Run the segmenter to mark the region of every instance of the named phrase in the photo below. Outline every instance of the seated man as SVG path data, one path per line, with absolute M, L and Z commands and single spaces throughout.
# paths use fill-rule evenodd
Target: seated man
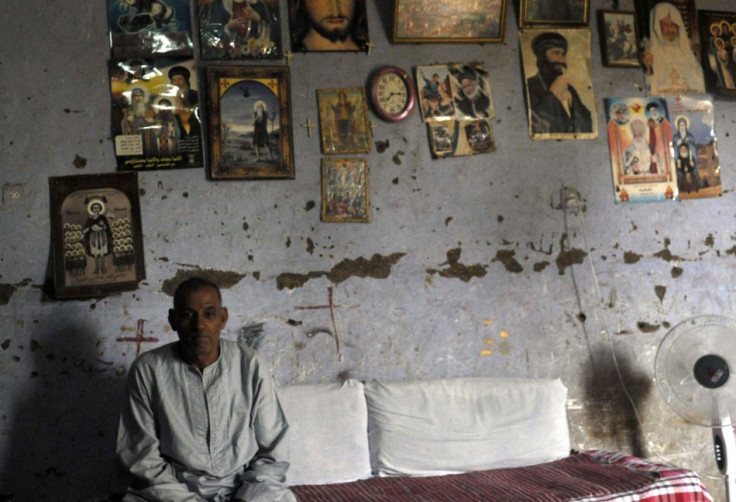
M 126 398 L 121 416 L 117 445 L 117 457 L 127 477 L 127 488 L 123 501 L 210 502 L 295 502 L 295 497 L 285 484 L 285 474 L 289 465 L 278 453 L 288 427 L 277 397 L 273 380 L 262 357 L 252 349 L 219 337 L 228 317 L 227 308 L 222 306 L 219 287 L 206 279 L 190 278 L 179 285 L 174 296 L 174 308 L 169 311 L 169 324 L 178 333 L 179 340 L 142 354 L 133 364 L 128 377 Z

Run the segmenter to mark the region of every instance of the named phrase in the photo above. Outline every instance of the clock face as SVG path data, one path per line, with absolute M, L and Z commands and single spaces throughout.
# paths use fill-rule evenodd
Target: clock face
M 413 88 L 413 84 L 408 74 L 399 68 L 388 67 L 376 74 L 371 91 L 371 95 L 374 107 L 378 115 L 386 120 L 395 121 L 405 118 L 413 108 L 415 100 L 415 96 Z

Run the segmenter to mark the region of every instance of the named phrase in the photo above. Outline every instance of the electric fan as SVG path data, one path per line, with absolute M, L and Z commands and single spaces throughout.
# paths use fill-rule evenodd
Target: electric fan
M 736 416 L 736 376 L 730 376 L 731 369 L 736 370 L 736 319 L 715 315 L 705 315 L 694 317 L 680 323 L 670 330 L 660 344 L 655 357 L 655 378 L 657 385 L 667 404 L 681 417 L 695 424 L 712 428 L 715 456 L 719 470 L 725 477 L 727 502 L 736 502 L 736 444 L 733 427 Z

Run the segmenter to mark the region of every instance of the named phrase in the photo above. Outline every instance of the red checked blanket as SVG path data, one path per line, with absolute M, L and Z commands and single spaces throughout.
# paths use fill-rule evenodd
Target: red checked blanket
M 300 502 L 461 502 L 582 501 L 589 502 L 612 501 L 639 502 L 714 502 L 697 475 L 692 471 L 672 467 L 617 453 L 591 450 L 572 454 L 562 460 L 526 467 L 506 468 L 444 476 L 418 477 L 378 477 L 347 483 L 324 485 L 305 485 L 291 487 Z

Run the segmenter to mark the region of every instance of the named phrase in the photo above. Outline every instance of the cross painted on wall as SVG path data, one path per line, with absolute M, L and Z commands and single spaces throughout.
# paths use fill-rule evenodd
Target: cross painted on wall
M 141 348 L 141 344 L 144 342 L 155 342 L 159 341 L 158 338 L 152 337 L 144 337 L 144 326 L 145 320 L 140 318 L 137 322 L 137 331 L 135 337 L 122 337 L 116 338 L 118 342 L 136 342 L 136 357 L 140 356 Z
M 333 333 L 335 341 L 338 360 L 342 360 L 342 356 L 340 346 L 340 340 L 335 318 L 335 309 L 342 308 L 357 308 L 359 305 L 345 305 L 335 304 L 333 300 L 333 287 L 327 287 L 328 297 L 328 303 L 324 305 L 296 306 L 294 310 L 314 310 L 329 309 L 332 323 Z

